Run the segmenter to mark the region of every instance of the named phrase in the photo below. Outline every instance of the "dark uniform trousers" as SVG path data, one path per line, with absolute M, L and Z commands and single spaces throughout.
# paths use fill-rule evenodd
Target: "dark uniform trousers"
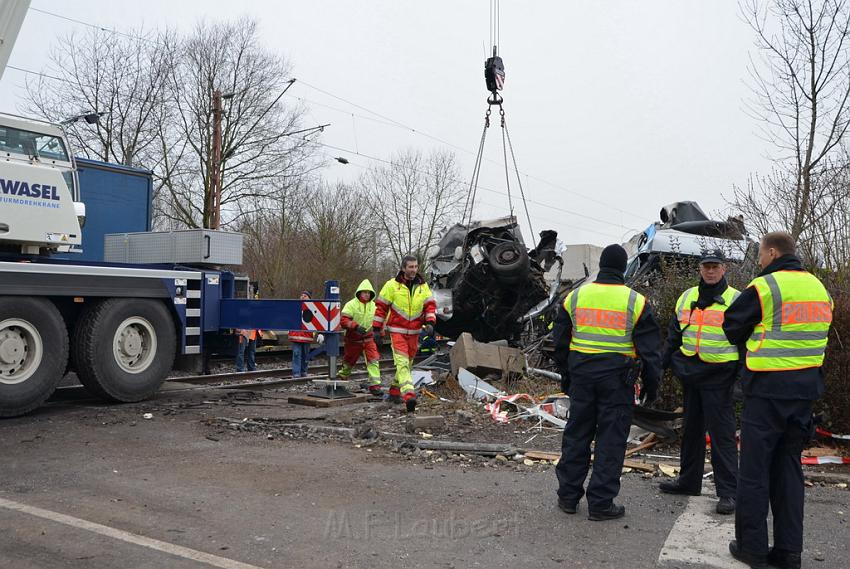
M 593 471 L 586 491 L 589 510 L 598 511 L 609 508 L 620 489 L 620 480 L 627 440 L 632 418 L 634 399 L 634 389 L 632 384 L 626 382 L 628 371 L 603 379 L 590 382 L 573 377 L 569 390 L 570 403 L 569 416 L 562 440 L 562 455 L 556 467 L 556 472 L 559 482 L 558 494 L 561 499 L 570 502 L 578 502 L 585 493 L 583 485 L 589 469 L 591 454 L 591 441 L 596 437 Z
M 681 469 L 679 480 L 682 487 L 691 493 L 699 493 L 702 487 L 706 446 L 705 433 L 707 429 L 711 440 L 711 463 L 713 467 L 717 496 L 732 498 L 736 497 L 738 468 L 738 453 L 735 437 L 736 420 L 734 415 L 733 392 L 734 372 L 727 386 L 702 387 L 683 383 L 684 406 L 685 412 L 681 448 Z
M 742 417 L 740 476 L 737 495 L 736 522 L 736 539 L 747 552 L 758 555 L 768 554 L 767 514 L 769 506 L 773 515 L 774 547 L 793 552 L 802 552 L 804 488 L 804 481 L 800 459 L 803 449 L 812 436 L 812 404 L 811 400 L 787 399 L 771 399 L 747 396 Z

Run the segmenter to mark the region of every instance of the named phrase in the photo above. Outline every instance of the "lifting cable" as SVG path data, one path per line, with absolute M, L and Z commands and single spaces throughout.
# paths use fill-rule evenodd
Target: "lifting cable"
M 511 186 L 510 166 L 512 162 L 528 224 L 533 238 L 534 232 L 520 175 L 518 168 L 515 154 L 506 121 L 503 98 L 498 92 L 504 89 L 505 73 L 503 61 L 498 54 L 498 45 L 500 38 L 500 0 L 490 0 L 490 36 L 492 48 L 492 56 L 485 61 L 485 83 L 490 94 L 487 99 L 488 106 L 484 118 L 484 124 L 474 165 L 472 177 L 466 199 L 461 222 L 467 226 L 467 234 L 471 223 L 482 162 L 487 132 L 490 125 L 490 117 L 494 106 L 499 107 L 500 123 L 502 131 L 502 147 L 510 215 L 514 217 L 514 207 Z M 507 160 L 510 152 L 511 162 Z

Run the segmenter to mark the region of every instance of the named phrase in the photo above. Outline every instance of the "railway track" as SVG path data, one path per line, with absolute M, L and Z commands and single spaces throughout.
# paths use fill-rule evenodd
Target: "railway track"
M 296 385 L 308 383 L 314 380 L 328 379 L 329 365 L 315 365 L 311 367 L 311 374 L 303 377 L 293 378 L 291 368 L 279 368 L 240 372 L 231 372 L 205 375 L 185 376 L 175 376 L 168 378 L 167 383 L 174 383 L 191 384 L 192 387 L 168 389 L 171 391 L 190 391 L 210 389 L 260 389 L 290 385 Z M 57 389 L 51 397 L 52 401 L 66 401 L 70 400 L 79 401 L 101 401 L 97 398 L 88 396 L 88 393 L 82 385 L 74 385 Z M 367 377 L 367 371 L 362 368 L 351 373 L 350 379 L 358 379 Z M 378 362 L 384 364 L 392 364 L 393 359 L 383 359 Z M 425 358 L 417 358 L 413 361 L 420 361 Z

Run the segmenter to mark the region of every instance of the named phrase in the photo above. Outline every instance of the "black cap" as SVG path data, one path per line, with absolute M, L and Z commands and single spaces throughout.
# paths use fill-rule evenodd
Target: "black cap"
M 725 260 L 722 252 L 718 249 L 704 254 L 700 260 L 700 264 L 709 263 L 714 263 L 725 264 Z
M 599 265 L 600 268 L 608 268 L 617 270 L 620 272 L 624 273 L 626 269 L 628 258 L 628 256 L 625 250 L 621 245 L 613 244 L 604 248 L 600 256 Z
M 301 294 L 306 295 L 311 298 L 312 298 L 312 294 L 310 290 L 306 290 L 306 289 L 302 291 L 301 290 Z

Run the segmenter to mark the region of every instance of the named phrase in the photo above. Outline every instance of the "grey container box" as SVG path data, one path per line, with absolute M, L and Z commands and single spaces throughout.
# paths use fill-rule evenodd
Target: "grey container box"
M 196 265 L 242 265 L 243 234 L 234 232 L 226 232 L 218 230 L 193 229 L 175 231 L 105 234 L 104 239 L 104 260 L 108 262 L 138 264 L 149 264 L 171 263 Z

